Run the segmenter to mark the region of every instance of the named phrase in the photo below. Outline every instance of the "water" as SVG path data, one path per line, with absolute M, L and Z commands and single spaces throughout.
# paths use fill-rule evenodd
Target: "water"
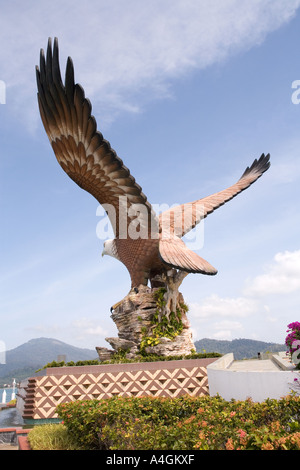
M 2 402 L 2 398 L 4 390 L 6 391 L 6 403 L 10 403 L 9 402 L 11 399 L 13 391 L 13 388 L 0 388 L 0 405 Z M 17 392 L 16 388 L 15 390 L 15 394 Z
M 5 409 L 0 410 L 0 428 L 19 427 L 23 425 L 23 420 L 21 415 L 19 411 L 15 408 L 9 408 Z M 6 403 L 8 403 L 11 399 L 12 394 L 14 389 L 10 388 L 0 388 L 0 405 L 2 402 L 2 397 L 4 389 L 6 392 Z M 16 388 L 14 392 L 17 392 Z
M 24 423 L 21 415 L 19 411 L 15 408 L 8 408 L 6 409 L 2 409 L 0 412 L 0 428 L 22 427 Z

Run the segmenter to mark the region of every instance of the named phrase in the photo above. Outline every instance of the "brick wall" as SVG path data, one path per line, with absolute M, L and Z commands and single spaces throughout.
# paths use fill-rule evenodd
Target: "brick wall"
M 57 418 L 56 409 L 58 404 L 77 400 L 98 399 L 105 399 L 117 395 L 123 397 L 138 396 L 175 397 L 187 394 L 193 396 L 208 395 L 208 384 L 206 367 L 217 358 L 200 359 L 146 363 L 119 364 L 54 368 L 49 368 L 44 371 L 44 375 L 30 378 L 21 385 L 18 397 L 18 408 L 22 410 L 23 420 L 52 420 Z

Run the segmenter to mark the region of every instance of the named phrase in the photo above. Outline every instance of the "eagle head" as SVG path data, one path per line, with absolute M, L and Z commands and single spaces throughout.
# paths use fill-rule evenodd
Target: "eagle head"
M 116 246 L 115 244 L 115 240 L 113 239 L 109 239 L 104 242 L 103 247 L 102 256 L 107 255 L 111 256 L 119 260 L 119 259 Z

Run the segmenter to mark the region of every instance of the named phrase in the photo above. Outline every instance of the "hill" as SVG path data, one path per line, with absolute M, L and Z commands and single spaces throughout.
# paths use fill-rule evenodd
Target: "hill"
M 31 376 L 35 376 L 35 371 L 41 368 L 48 363 L 56 360 L 59 355 L 66 355 L 66 362 L 72 361 L 89 360 L 97 359 L 97 354 L 95 350 L 86 349 L 75 347 L 58 340 L 50 338 L 37 338 L 29 341 L 13 349 L 6 352 L 6 364 L 0 364 L 0 387 L 4 384 L 12 383 L 13 377 L 18 382 Z M 237 339 L 230 341 L 221 341 L 205 338 L 195 342 L 196 351 L 217 352 L 223 354 L 233 352 L 235 359 L 245 359 L 253 357 L 257 357 L 258 352 L 272 351 L 273 352 L 287 350 L 284 344 L 269 343 L 265 342 L 246 339 Z
M 34 375 L 36 370 L 53 361 L 60 355 L 66 356 L 66 362 L 75 361 L 97 359 L 97 352 L 94 350 L 79 348 L 70 345 L 58 340 L 49 338 L 36 338 L 38 339 L 33 339 L 13 349 L 6 352 L 6 364 L 0 364 L 0 385 L 7 383 L 11 383 L 13 378 L 15 378 L 17 382 L 26 378 Z
M 216 340 L 204 338 L 195 342 L 196 351 L 200 353 L 203 349 L 207 352 L 217 352 L 221 354 L 233 353 L 236 360 L 254 358 L 252 357 L 257 357 L 258 352 L 262 353 L 267 351 L 271 352 L 286 351 L 286 347 L 285 344 L 271 343 L 247 339 L 235 339 L 230 341 L 224 340 Z

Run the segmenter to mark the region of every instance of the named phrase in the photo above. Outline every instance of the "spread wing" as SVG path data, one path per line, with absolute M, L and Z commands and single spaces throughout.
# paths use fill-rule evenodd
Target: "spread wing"
M 40 68 L 36 67 L 38 94 L 38 102 L 42 121 L 56 157 L 63 170 L 83 189 L 92 194 L 105 209 L 110 219 L 116 237 L 127 238 L 129 224 L 134 220 L 136 232 L 140 231 L 145 233 L 155 229 L 156 221 L 156 216 L 140 187 L 122 161 L 97 129 L 96 121 L 92 113 L 92 107 L 90 102 L 85 96 L 83 88 L 74 82 L 74 72 L 72 60 L 68 58 L 65 77 L 65 84 L 63 84 L 60 73 L 58 43 L 55 37 L 52 54 L 52 42 L 49 38 L 46 58 L 42 49 L 40 55 Z
M 181 205 L 166 211 L 161 214 L 159 219 L 160 225 L 160 233 L 159 250 L 162 260 L 170 266 L 189 272 L 213 275 L 218 271 L 206 261 L 187 247 L 181 238 L 198 224 L 203 218 L 247 188 L 259 178 L 270 167 L 269 155 L 265 156 L 263 153 L 259 160 L 255 160 L 251 166 L 247 168 L 237 183 L 227 189 L 193 202 Z
M 204 218 L 218 208 L 233 198 L 252 184 L 270 167 L 270 154 L 266 155 L 262 154 L 260 158 L 255 160 L 251 166 L 247 168 L 239 180 L 233 185 L 226 189 L 204 198 L 188 203 L 177 206 L 162 213 L 159 218 L 161 232 L 168 233 L 172 236 L 182 237 L 191 230 Z

